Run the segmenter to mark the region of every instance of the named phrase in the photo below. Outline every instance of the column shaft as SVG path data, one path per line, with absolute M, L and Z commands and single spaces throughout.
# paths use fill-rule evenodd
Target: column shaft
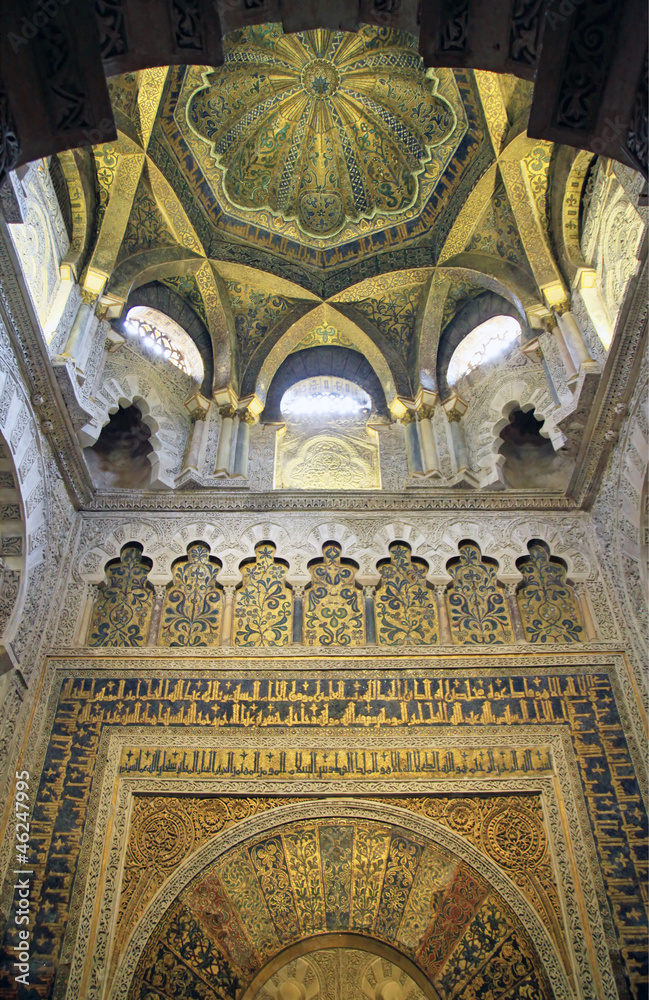
M 150 622 L 149 631 L 147 639 L 147 645 L 152 646 L 157 646 L 159 642 L 159 636 L 163 605 L 167 587 L 164 585 L 154 585 L 154 604 Z
M 182 471 L 191 470 L 198 472 L 198 468 L 205 424 L 204 415 L 192 415 L 192 427 L 189 437 Z
M 235 586 L 224 586 L 224 604 L 221 635 L 221 645 L 229 647 L 232 643 L 232 633 Z
M 577 375 L 577 369 L 574 364 L 571 354 L 568 349 L 562 332 L 558 325 L 553 327 L 552 332 L 556 342 L 569 380 L 573 378 Z
M 303 604 L 304 586 L 293 586 L 293 618 L 292 641 L 293 645 L 303 645 Z
M 425 474 L 439 472 L 439 463 L 431 417 L 428 413 L 419 417 L 419 425 L 423 463 L 423 470 Z
M 521 642 L 525 641 L 524 629 L 517 600 L 516 591 L 516 584 L 506 586 L 506 588 L 511 618 L 515 636 L 517 642 Z
M 404 427 L 409 476 L 413 476 L 422 474 L 423 469 L 422 465 L 421 452 L 417 430 L 417 423 L 415 418 L 410 412 L 401 420 Z
M 469 459 L 465 440 L 464 431 L 459 418 L 450 419 L 450 432 L 452 440 L 457 472 L 465 471 L 469 469 Z
M 588 640 L 598 640 L 597 632 L 591 610 L 586 583 L 578 583 L 575 587 L 575 591 L 577 595 L 585 629 Z
M 586 362 L 592 362 L 588 349 L 580 329 L 571 311 L 567 310 L 562 314 L 558 315 L 558 323 L 568 349 L 572 357 L 577 372 L 581 365 Z
M 366 628 L 366 644 L 371 645 L 376 644 L 377 640 L 376 631 L 376 626 L 374 614 L 374 601 L 375 587 L 371 586 L 365 586 L 363 590 L 365 612 Z
M 88 333 L 94 314 L 94 306 L 82 300 L 73 323 L 66 344 L 62 353 L 66 356 L 72 358 L 80 369 L 85 362 L 88 348 L 87 341 Z
M 75 645 L 87 645 L 89 636 L 88 635 L 94 607 L 98 594 L 99 584 L 90 584 L 89 586 L 85 604 L 81 618 L 78 626 Z
M 249 451 L 250 431 L 249 417 L 245 414 L 239 420 L 237 432 L 237 436 L 234 461 L 233 476 L 247 477 L 247 468 Z
M 435 587 L 440 633 L 440 640 L 443 645 L 452 645 L 452 637 L 446 601 L 447 586 L 444 583 Z
M 229 475 L 230 471 L 230 456 L 234 411 L 232 407 L 224 407 L 220 410 L 221 418 L 221 423 L 218 442 L 215 472 Z

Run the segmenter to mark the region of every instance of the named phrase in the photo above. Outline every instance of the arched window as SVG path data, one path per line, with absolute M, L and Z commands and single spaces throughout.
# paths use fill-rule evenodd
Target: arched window
M 519 338 L 521 330 L 519 321 L 512 316 L 499 315 L 486 320 L 469 333 L 456 348 L 449 363 L 447 374 L 448 385 L 454 385 L 463 376 L 468 374 L 483 365 L 495 362 L 509 352 Z
M 149 349 L 153 356 L 162 358 L 196 380 L 202 382 L 204 375 L 203 363 L 199 352 L 193 340 L 180 325 L 160 311 L 146 306 L 134 306 L 129 310 L 124 325 L 124 330 L 127 335 L 139 338 L 145 348 Z
M 279 430 L 276 453 L 275 488 L 308 489 L 379 489 L 380 485 L 378 434 L 368 423 L 373 409 L 372 399 L 365 390 L 349 380 L 333 376 L 319 375 L 297 382 L 285 391 L 281 404 L 281 413 L 286 425 Z

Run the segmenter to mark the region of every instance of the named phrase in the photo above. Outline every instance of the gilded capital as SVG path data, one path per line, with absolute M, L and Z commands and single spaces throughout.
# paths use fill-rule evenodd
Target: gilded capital
M 81 289 L 81 294 L 82 302 L 90 306 L 94 306 L 98 299 L 98 293 L 90 290 L 85 287 Z

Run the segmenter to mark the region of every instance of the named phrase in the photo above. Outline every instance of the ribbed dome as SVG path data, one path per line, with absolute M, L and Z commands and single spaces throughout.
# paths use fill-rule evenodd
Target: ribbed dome
M 284 36 L 280 25 L 271 24 L 242 30 L 229 37 L 224 66 L 205 78 L 205 84 L 192 95 L 187 110 L 187 122 L 200 139 L 209 143 L 214 163 L 223 173 L 223 190 L 229 202 L 242 209 L 265 209 L 286 220 L 295 220 L 303 233 L 323 238 L 337 234 L 348 222 L 373 219 L 376 214 L 398 215 L 417 203 L 420 176 L 433 156 L 433 150 L 448 141 L 456 129 L 457 117 L 450 103 L 436 92 L 436 80 L 426 72 L 410 35 L 366 26 L 357 34 L 321 30 Z

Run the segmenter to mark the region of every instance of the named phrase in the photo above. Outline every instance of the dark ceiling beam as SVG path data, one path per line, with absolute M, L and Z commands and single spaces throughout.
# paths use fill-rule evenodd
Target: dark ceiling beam
M 99 35 L 100 56 L 107 76 L 158 66 L 177 65 L 221 65 L 223 61 L 221 27 L 216 5 L 212 0 L 93 0 Z
M 20 148 L 14 157 L 14 166 L 75 147 L 107 141 L 116 137 L 106 79 L 99 55 L 99 37 L 92 5 L 84 0 L 19 0 L 0 4 L 0 74 L 4 91 L 2 103 L 6 102 L 5 121 L 11 119 Z M 5 146 L 4 156 L 8 166 L 9 157 Z M 6 144 L 6 123 L 3 136 Z
M 0 183 L 14 166 L 67 149 L 109 141 L 116 137 L 105 76 L 168 64 L 218 65 L 223 62 L 222 31 L 280 19 L 286 30 L 353 27 L 364 22 L 420 34 L 420 50 L 427 66 L 484 69 L 536 80 L 528 135 L 606 155 L 647 173 L 647 10 L 645 0 L 421 0 L 403 0 L 398 4 L 382 0 L 264 0 L 252 4 L 242 0 L 16 0 L 0 3 Z
M 502 73 L 510 73 L 532 81 L 536 70 L 545 4 L 544 0 L 512 0 L 491 0 L 423 0 L 421 7 L 420 52 L 427 66 L 479 69 Z
M 575 0 L 565 0 L 560 4 L 553 0 L 547 11 L 528 129 L 529 136 L 584 149 L 614 159 L 643 172 L 647 177 L 647 6 L 645 0 L 590 0 L 580 3 Z

